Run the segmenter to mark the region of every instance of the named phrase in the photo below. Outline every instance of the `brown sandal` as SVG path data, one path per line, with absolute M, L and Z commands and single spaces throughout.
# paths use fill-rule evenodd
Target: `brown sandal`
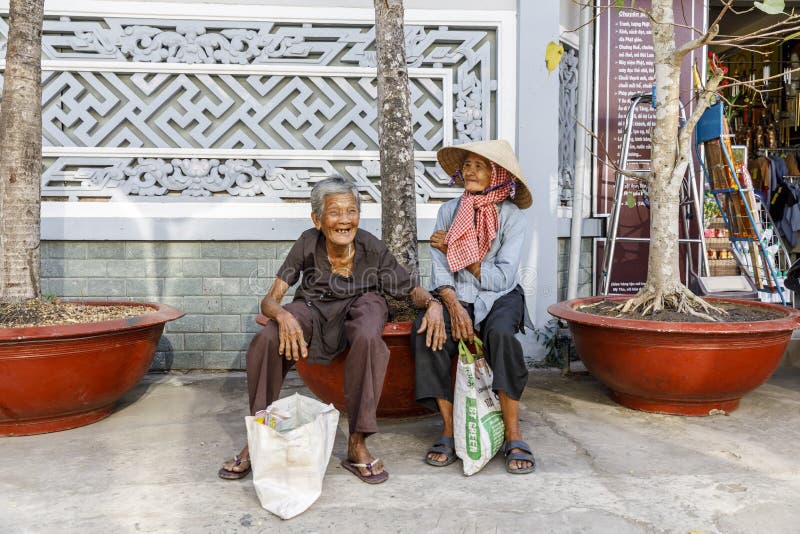
M 230 480 L 237 480 L 243 478 L 248 475 L 251 471 L 250 458 L 242 458 L 237 455 L 234 458 L 234 466 L 238 467 L 246 462 L 248 464 L 245 469 L 238 471 L 229 470 L 223 467 L 218 472 L 218 476 L 223 479 Z
M 364 464 L 354 462 L 348 459 L 342 460 L 341 465 L 356 476 L 361 480 L 369 484 L 378 484 L 386 481 L 389 477 L 389 473 L 385 470 L 379 473 L 375 474 L 373 470 L 375 466 L 380 460 L 376 457 L 372 462 Z M 362 474 L 359 468 L 364 468 L 368 470 L 370 474 L 366 475 Z

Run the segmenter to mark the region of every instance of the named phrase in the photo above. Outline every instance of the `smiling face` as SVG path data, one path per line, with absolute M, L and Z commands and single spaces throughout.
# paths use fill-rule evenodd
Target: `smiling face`
M 491 184 L 491 165 L 488 159 L 473 153 L 468 153 L 461 170 L 464 183 L 465 190 L 470 193 L 480 193 L 486 190 Z
M 325 195 L 324 199 L 321 219 L 312 211 L 312 220 L 316 228 L 322 231 L 327 241 L 332 244 L 340 246 L 346 246 L 353 242 L 360 219 L 359 209 L 354 196 L 348 192 Z

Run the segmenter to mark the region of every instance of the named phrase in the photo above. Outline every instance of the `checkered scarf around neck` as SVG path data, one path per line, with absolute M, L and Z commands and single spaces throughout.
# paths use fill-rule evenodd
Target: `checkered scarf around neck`
M 492 172 L 490 186 L 483 194 L 473 194 L 466 191 L 462 194 L 459 209 L 447 234 L 445 241 L 447 245 L 447 259 L 451 272 L 456 272 L 474 263 L 483 259 L 490 248 L 499 226 L 499 217 L 496 205 L 508 197 L 514 188 L 514 177 L 504 168 L 490 161 Z

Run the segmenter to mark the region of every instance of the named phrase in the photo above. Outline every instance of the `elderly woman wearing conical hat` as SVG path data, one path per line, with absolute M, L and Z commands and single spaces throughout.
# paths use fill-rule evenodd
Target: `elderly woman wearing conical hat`
M 531 448 L 523 439 L 519 429 L 518 406 L 528 375 L 521 345 L 514 335 L 525 326 L 532 327 L 526 312 L 523 292 L 516 280 L 527 224 L 522 211 L 531 205 L 532 199 L 520 166 L 509 143 L 502 140 L 476 142 L 440 149 L 437 155 L 441 167 L 465 187 L 462 195 L 443 204 L 439 210 L 434 233 L 431 238 L 432 286 L 445 305 L 446 342 L 440 350 L 429 347 L 423 335 L 414 335 L 413 343 L 416 363 L 416 397 L 418 402 L 440 411 L 443 424 L 442 435 L 426 454 L 425 461 L 432 466 L 446 466 L 456 460 L 453 436 L 453 393 L 451 378 L 451 359 L 458 353 L 458 340 L 472 341 L 474 330 L 481 335 L 487 360 L 494 373 L 493 388 L 499 395 L 505 427 L 506 470 L 513 474 L 531 473 L 536 465 Z M 419 315 L 416 327 L 421 326 L 423 317 Z

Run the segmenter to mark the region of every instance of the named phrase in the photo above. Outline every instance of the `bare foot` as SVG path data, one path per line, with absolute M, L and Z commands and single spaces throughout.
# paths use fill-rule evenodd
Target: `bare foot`
M 370 453 L 366 446 L 364 433 L 356 432 L 350 435 L 348 439 L 348 448 L 347 457 L 350 462 L 362 464 L 370 464 L 374 461 L 374 457 Z M 378 461 L 376 464 L 372 465 L 372 470 L 362 467 L 358 468 L 362 475 L 367 476 L 381 474 L 385 469 L 382 461 Z

